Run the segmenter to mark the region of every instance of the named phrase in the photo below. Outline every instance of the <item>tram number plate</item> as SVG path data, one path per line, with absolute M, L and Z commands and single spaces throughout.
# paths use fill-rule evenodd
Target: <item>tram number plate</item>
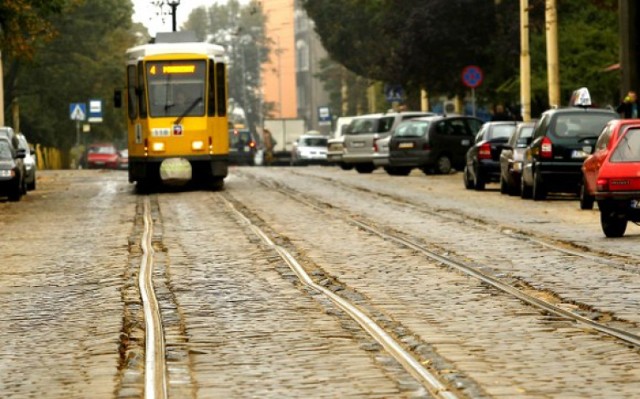
M 154 137 L 169 137 L 171 134 L 171 129 L 167 128 L 154 128 L 153 130 L 152 128 L 151 135 Z

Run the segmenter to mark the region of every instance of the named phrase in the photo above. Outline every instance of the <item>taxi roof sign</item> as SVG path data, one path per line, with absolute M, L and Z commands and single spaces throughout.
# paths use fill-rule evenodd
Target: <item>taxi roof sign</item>
M 590 93 L 586 87 L 582 87 L 574 91 L 570 101 L 572 106 L 581 107 L 590 107 L 592 104 Z

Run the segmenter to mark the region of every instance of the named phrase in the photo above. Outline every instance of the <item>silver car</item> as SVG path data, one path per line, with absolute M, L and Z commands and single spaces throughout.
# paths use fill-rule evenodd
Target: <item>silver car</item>
M 25 150 L 25 157 L 23 161 L 25 168 L 25 183 L 28 190 L 36 190 L 36 174 L 37 166 L 35 157 L 28 142 L 26 138 L 22 133 L 17 133 L 18 143 L 18 148 Z
M 378 141 L 388 137 L 396 126 L 404 120 L 422 116 L 429 116 L 435 114 L 428 112 L 406 111 L 408 112 L 371 114 L 355 117 L 349 126 L 344 137 L 344 146 L 342 160 L 344 164 L 353 166 L 360 173 L 370 173 L 377 168 L 377 164 L 382 166 L 386 155 L 382 152 Z M 388 149 L 386 157 L 388 159 Z
M 320 164 L 327 164 L 327 145 L 328 137 L 316 134 L 306 134 L 299 137 L 294 144 L 291 153 L 291 165 L 293 166 L 297 165 Z

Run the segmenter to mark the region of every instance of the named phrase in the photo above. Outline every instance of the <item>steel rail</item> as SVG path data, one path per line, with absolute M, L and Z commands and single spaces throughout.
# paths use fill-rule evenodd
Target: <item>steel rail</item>
M 561 308 L 541 299 L 537 298 L 522 291 L 515 287 L 503 282 L 496 278 L 482 272 L 474 267 L 438 254 L 428 249 L 423 245 L 411 240 L 396 235 L 383 232 L 372 225 L 349 216 L 344 216 L 344 218 L 360 228 L 387 240 L 391 241 L 421 253 L 435 261 L 455 269 L 465 274 L 475 278 L 532 306 L 568 320 L 580 323 L 604 334 L 614 337 L 640 348 L 640 335 L 616 328 L 608 326 L 574 312 Z M 299 198 L 299 194 L 292 189 L 276 188 L 280 192 L 325 213 L 326 210 L 304 198 Z
M 141 241 L 141 247 L 143 252 L 140 266 L 138 282 L 143 305 L 145 324 L 145 383 L 144 387 L 145 399 L 167 399 L 167 385 L 164 342 L 164 337 L 159 307 L 153 286 L 153 259 L 154 251 L 152 246 L 153 226 L 153 220 L 151 214 L 149 197 L 145 197 L 143 214 L 144 224 L 144 229 Z
M 354 320 L 383 347 L 412 375 L 436 398 L 443 399 L 457 399 L 456 395 L 432 373 L 427 369 L 382 328 L 363 312 L 345 299 L 313 281 L 295 258 L 284 248 L 274 243 L 263 230 L 251 222 L 249 218 L 236 208 L 231 201 L 221 195 L 221 197 L 235 214 L 250 227 L 253 232 L 266 244 L 277 252 L 295 274 L 301 282 L 326 296 Z

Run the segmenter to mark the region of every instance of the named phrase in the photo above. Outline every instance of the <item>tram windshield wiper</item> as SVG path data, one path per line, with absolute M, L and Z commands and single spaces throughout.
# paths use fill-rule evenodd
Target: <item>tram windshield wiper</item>
M 175 125 L 179 124 L 184 117 L 191 112 L 196 105 L 204 99 L 201 97 L 197 97 L 192 103 L 174 122 Z

